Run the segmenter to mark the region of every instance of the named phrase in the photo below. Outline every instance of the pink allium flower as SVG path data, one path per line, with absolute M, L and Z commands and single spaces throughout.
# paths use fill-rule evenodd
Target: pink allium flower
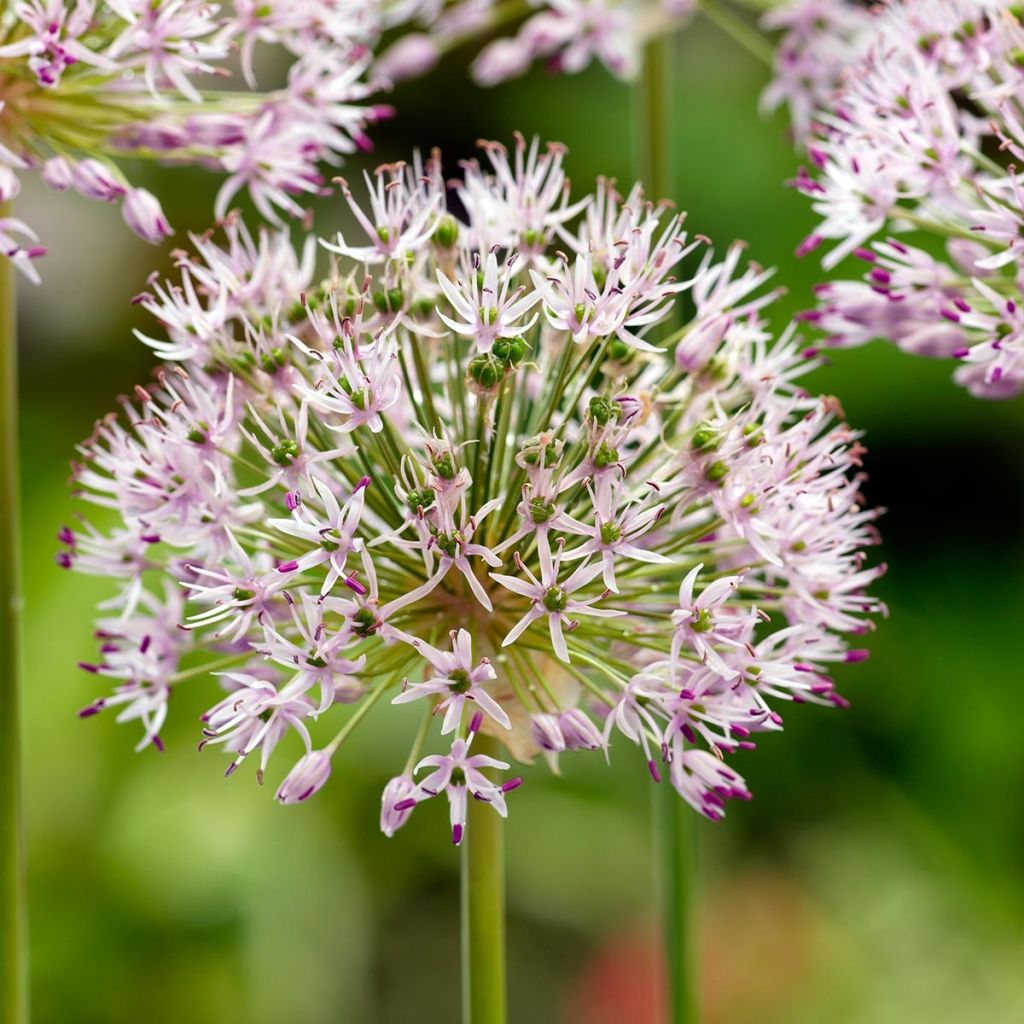
M 425 716 L 405 769 L 384 788 L 380 828 L 393 835 L 417 805 L 444 793 L 458 843 L 470 795 L 504 815 L 511 788 L 489 774 L 542 752 L 550 763 L 568 751 L 606 751 L 617 733 L 641 747 L 650 772 L 711 819 L 747 788 L 725 758 L 753 747 L 757 733 L 779 731 L 783 702 L 841 705 L 828 666 L 864 657 L 843 638 L 864 633 L 882 606 L 866 592 L 881 570 L 865 563 L 877 513 L 862 506 L 857 435 L 833 420 L 835 403 L 811 397 L 794 382 L 810 365 L 791 329 L 774 341 L 762 321 L 764 270 L 740 267 L 738 246 L 679 277 L 680 261 L 695 248 L 678 215 L 634 189 L 623 199 L 608 182 L 574 202 L 564 182 L 565 150 L 517 139 L 513 151 L 486 143 L 483 163 L 467 162 L 451 208 L 439 158 L 383 168 L 368 179 L 369 204 L 345 187 L 367 245 L 327 239 L 328 265 L 318 271 L 310 245 L 297 252 L 286 233 L 267 230 L 253 238 L 235 218 L 179 256 L 180 282 L 158 284 L 138 300 L 161 326 L 143 339 L 168 362 L 81 446 L 75 489 L 117 521 L 107 532 L 87 524 L 61 532 L 60 564 L 116 581 L 101 622 L 101 654 L 87 669 L 114 688 L 86 709 L 90 715 L 113 705 L 143 726 L 143 745 L 158 744 L 171 693 L 181 685 L 221 687 L 203 721 L 203 745 L 227 750 L 230 773 L 252 758 L 263 775 L 286 734 L 296 733 L 305 752 L 277 791 L 281 802 L 299 802 L 323 786 L 343 742 L 368 713 L 401 715 L 392 705 L 419 705 Z M 505 743 L 507 763 L 471 753 L 479 729 Z M 578 278 L 597 286 L 568 309 L 562 289 Z M 691 318 L 670 327 L 683 294 L 693 299 Z M 600 305 L 608 281 L 615 281 L 614 316 Z M 421 751 L 440 732 L 442 753 Z
M 871 21 L 870 45 L 862 58 L 850 66 L 838 91 L 819 115 L 820 128 L 807 147 L 813 169 L 802 172 L 796 183 L 821 219 L 812 236 L 814 243 L 835 243 L 822 262 L 830 269 L 851 253 L 868 263 L 864 281 L 842 280 L 819 286 L 819 307 L 803 316 L 826 334 L 827 345 L 856 345 L 881 336 L 916 354 L 962 359 L 954 378 L 977 396 L 1000 399 L 1024 391 L 1024 298 L 1019 267 L 1024 250 L 1024 189 L 1020 169 L 1024 156 L 1024 125 L 1018 113 L 1024 94 L 1020 57 L 1024 38 L 1019 5 L 1003 0 L 909 0 L 884 6 Z

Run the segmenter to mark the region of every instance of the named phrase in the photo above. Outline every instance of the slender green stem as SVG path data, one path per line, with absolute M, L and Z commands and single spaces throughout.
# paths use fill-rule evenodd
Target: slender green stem
M 694 814 L 679 797 L 667 779 L 654 787 L 653 842 L 658 853 L 656 877 L 663 920 L 666 971 L 668 1024 L 698 1024 L 696 950 L 693 908 Z M 673 133 L 672 104 L 675 93 L 674 75 L 675 37 L 666 34 L 648 44 L 644 58 L 644 70 L 636 89 L 635 124 L 635 167 L 650 195 L 656 198 L 671 197 L 676 190 L 672 148 Z
M 667 986 L 667 1024 L 695 1024 L 700 1020 L 699 997 L 699 948 L 696 924 L 697 916 L 695 885 L 697 853 L 696 814 L 679 796 L 666 779 L 653 787 L 652 814 L 656 846 L 656 875 L 660 880 Z
M 467 826 L 462 842 L 462 960 L 463 1024 L 507 1024 L 507 1009 L 505 957 L 505 910 L 503 820 L 493 808 L 482 802 L 470 799 L 467 811 Z M 499 743 L 479 733 L 474 742 L 474 752 L 499 756 Z
M 670 114 L 672 104 L 674 83 L 673 64 L 675 56 L 674 36 L 666 35 L 654 40 L 646 47 L 642 74 L 635 88 L 634 127 L 634 171 L 643 183 L 649 197 L 655 200 L 669 198 L 674 191 L 672 147 L 673 127 Z
M 700 0 L 699 9 L 715 24 L 738 44 L 759 61 L 769 68 L 774 65 L 774 50 L 772 44 L 756 29 L 725 4 L 712 0 Z
M 0 831 L 0 1019 L 11 1024 L 24 1024 L 28 1019 L 28 959 L 25 854 L 21 804 L 20 667 L 20 623 L 21 603 L 19 509 L 17 369 L 14 266 L 11 261 L 0 256 L 0 452 L 0 640 Z M 7 214 L 6 204 L 0 204 L 0 218 Z

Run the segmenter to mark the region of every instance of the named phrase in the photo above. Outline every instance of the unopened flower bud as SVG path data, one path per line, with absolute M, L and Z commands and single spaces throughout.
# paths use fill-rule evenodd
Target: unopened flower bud
M 149 191 L 142 189 L 129 189 L 122 206 L 122 214 L 125 221 L 133 232 L 146 241 L 156 244 L 173 233 L 158 200 Z
M 557 715 L 546 713 L 532 715 L 530 727 L 531 736 L 541 749 L 554 752 L 560 752 L 566 749 L 566 741 L 559 723 L 559 719 Z
M 417 786 L 408 775 L 399 775 L 389 781 L 383 790 L 380 823 L 381 831 L 389 838 L 406 823 L 416 803 L 414 795 Z
M 436 64 L 440 56 L 437 44 L 431 37 L 423 33 L 411 33 L 402 37 L 384 52 L 378 60 L 376 66 L 377 73 L 393 82 L 398 82 L 408 78 L 418 77 L 432 69 Z
M 329 778 L 331 771 L 331 759 L 324 751 L 313 751 L 303 756 L 292 769 L 280 785 L 276 795 L 277 800 L 283 804 L 301 803 L 320 790 Z
M 98 160 L 90 158 L 80 162 L 74 167 L 72 181 L 74 189 L 85 197 L 101 201 L 113 202 L 125 194 L 126 189 L 117 179 L 110 168 Z
M 57 156 L 48 160 L 43 164 L 40 175 L 44 183 L 50 188 L 56 191 L 64 192 L 69 190 L 73 183 L 73 166 L 65 157 Z
M 567 748 L 571 750 L 585 749 L 592 750 L 599 749 L 604 746 L 604 739 L 601 733 L 587 715 L 577 707 L 564 712 L 559 716 L 558 723 Z

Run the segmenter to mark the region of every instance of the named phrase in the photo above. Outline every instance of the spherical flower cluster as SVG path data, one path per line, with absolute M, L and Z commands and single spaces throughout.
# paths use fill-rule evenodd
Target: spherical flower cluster
M 139 747 L 158 746 L 170 699 L 181 685 L 216 685 L 200 745 L 225 751 L 230 774 L 251 757 L 261 780 L 274 748 L 296 733 L 305 752 L 277 789 L 283 803 L 303 801 L 325 784 L 339 745 L 377 704 L 419 704 L 425 714 L 405 767 L 384 789 L 381 826 L 390 836 L 419 804 L 446 795 L 455 843 L 463 836 L 467 794 L 505 814 L 508 789 L 485 771 L 509 766 L 472 747 L 478 732 L 499 738 L 515 760 L 607 747 L 617 732 L 639 746 L 655 782 L 664 778 L 700 813 L 717 820 L 727 798 L 750 795 L 726 757 L 781 727 L 782 701 L 841 705 L 828 666 L 864 657 L 843 638 L 864 633 L 881 606 L 866 590 L 882 569 L 865 564 L 877 513 L 861 506 L 858 436 L 836 420 L 835 400 L 812 398 L 794 383 L 809 364 L 791 329 L 773 343 L 762 320 L 767 272 L 742 263 L 738 245 L 719 262 L 666 205 L 647 201 L 638 185 L 623 199 L 609 180 L 578 201 L 570 198 L 562 148 L 517 140 L 512 152 L 493 142 L 447 186 L 438 159 L 378 167 L 360 200 L 343 184 L 355 227 L 321 243 L 332 257 L 323 277 L 312 238 L 297 252 L 283 232 L 250 233 L 229 217 L 222 240 L 194 237 L 195 252 L 178 254 L 181 282 L 157 284 L 140 300 L 163 327 L 144 339 L 168 362 L 82 445 L 74 476 L 78 493 L 117 525 L 63 528 L 61 564 L 118 581 L 98 626 L 99 658 L 85 668 L 113 685 L 82 714 L 111 710 L 142 727 Z M 445 752 L 422 756 L 435 720 Z
M 297 197 L 322 192 L 319 162 L 333 163 L 367 142 L 365 127 L 389 111 L 364 102 L 381 84 L 365 77 L 370 61 L 369 49 L 393 20 L 412 16 L 420 2 L 294 0 L 234 0 L 221 6 L 202 0 L 24 0 L 6 5 L 0 17 L 0 203 L 19 193 L 19 173 L 35 170 L 50 188 L 121 205 L 125 222 L 141 237 L 155 243 L 171 232 L 158 200 L 146 190 L 131 187 L 120 166 L 122 158 L 144 158 L 200 164 L 227 175 L 216 204 L 223 214 L 239 189 L 247 186 L 263 217 L 302 213 Z M 31 261 L 44 252 L 31 228 L 19 219 L 0 219 L 0 251 L 34 280 L 39 280 Z M 257 91 L 255 67 L 264 47 L 277 47 L 290 64 L 286 85 L 270 92 Z M 234 89 L 210 87 L 231 76 Z
M 913 353 L 963 360 L 954 377 L 974 395 L 1000 399 L 1024 390 L 1024 319 L 1020 257 L 1024 249 L 1024 175 L 1024 12 L 1018 4 L 997 0 L 917 0 L 893 4 L 875 19 L 876 37 L 864 59 L 849 70 L 829 112 L 820 115 L 821 133 L 808 145 L 813 172 L 801 174 L 797 186 L 810 197 L 821 222 L 802 248 L 807 252 L 826 240 L 836 242 L 823 261 L 830 268 L 852 253 L 870 265 L 863 280 L 842 280 L 819 286 L 817 309 L 805 315 L 836 345 L 858 345 L 880 336 Z

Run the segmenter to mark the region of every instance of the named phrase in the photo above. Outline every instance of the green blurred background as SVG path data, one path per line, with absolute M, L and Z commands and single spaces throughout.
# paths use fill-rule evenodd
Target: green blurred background
M 456 1022 L 458 1015 L 458 855 L 448 844 L 442 808 L 426 808 L 391 842 L 376 831 L 380 788 L 402 762 L 415 724 L 391 713 L 371 717 L 337 758 L 332 784 L 306 807 L 281 808 L 244 773 L 225 782 L 218 757 L 196 755 L 197 718 L 210 689 L 195 688 L 175 701 L 164 753 L 132 754 L 135 735 L 106 716 L 80 723 L 74 713 L 94 696 L 95 680 L 74 667 L 92 654 L 91 619 L 104 582 L 62 572 L 52 562 L 56 529 L 72 512 L 65 484 L 71 450 L 119 395 L 150 376 L 152 361 L 130 330 L 147 322 L 127 301 L 169 257 L 132 238 L 114 208 L 32 190 L 19 211 L 51 242 L 43 287 L 22 289 L 24 499 L 27 558 L 26 708 L 34 1017 L 39 1024 L 224 1024 Z M 850 712 L 794 707 L 781 734 L 738 761 L 757 797 L 716 826 L 700 822 L 704 990 L 708 1024 L 917 1024 L 1024 1021 L 1024 760 L 1020 741 L 1021 637 L 1024 620 L 1024 403 L 979 403 L 950 384 L 949 365 L 914 359 L 880 343 L 838 355 L 811 383 L 840 397 L 852 423 L 867 431 L 870 499 L 891 509 L 882 523 L 890 572 L 878 588 L 892 612 L 869 641 L 872 659 L 839 674 Z M 508 826 L 511 1010 L 515 1023 L 654 1024 L 657 981 L 647 776 L 639 760 L 621 743 L 610 767 L 584 754 L 564 758 L 561 779 L 530 768 Z M 724 245 L 740 237 L 790 290 L 776 321 L 807 305 L 819 268 L 791 255 L 813 220 L 804 200 L 782 186 L 797 166 L 781 118 L 765 121 L 755 107 L 767 74 L 712 29 L 698 24 L 679 41 L 676 195 L 693 228 Z M 568 170 L 581 191 L 600 173 L 630 179 L 630 93 L 598 68 L 570 80 L 534 75 L 489 92 L 472 88 L 459 63 L 395 93 L 400 117 L 376 132 L 374 163 L 440 144 L 451 169 L 480 136 L 508 141 L 515 128 L 569 145 Z M 200 171 L 139 169 L 136 179 L 160 193 L 179 235 L 207 226 L 216 180 Z M 336 200 L 317 210 L 320 230 L 340 214 Z

